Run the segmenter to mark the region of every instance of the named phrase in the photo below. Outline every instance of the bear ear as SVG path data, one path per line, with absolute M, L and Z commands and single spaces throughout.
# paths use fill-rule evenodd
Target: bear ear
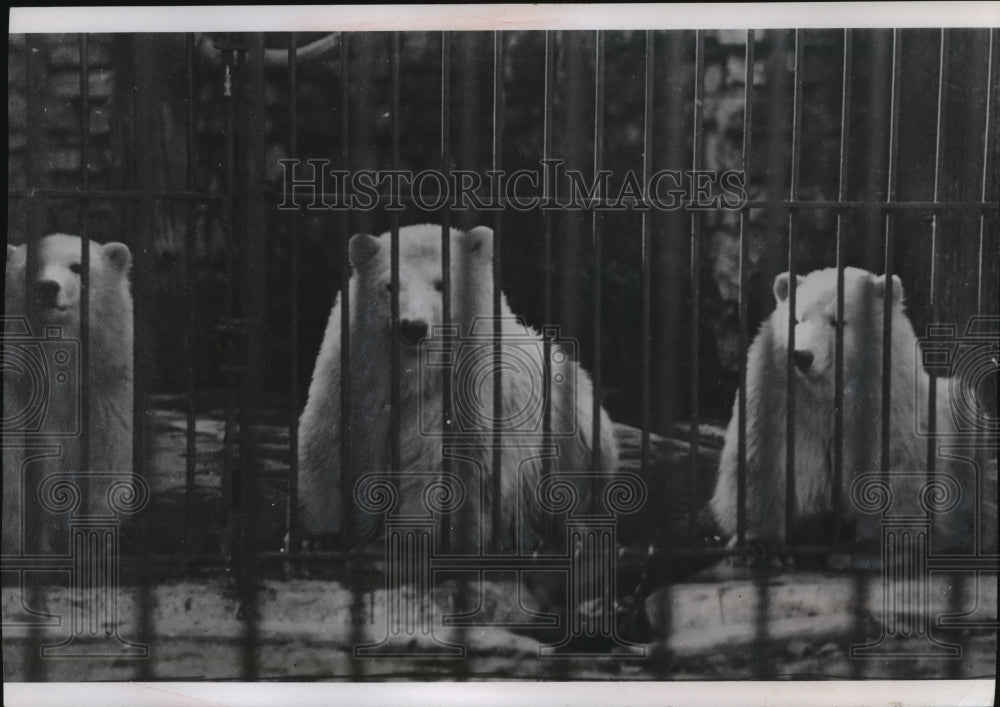
M 463 241 L 466 249 L 469 254 L 477 255 L 481 257 L 492 257 L 494 233 L 492 229 L 486 226 L 478 226 L 465 233 Z
M 380 249 L 380 243 L 376 237 L 366 233 L 360 233 L 355 235 L 350 239 L 349 246 L 349 259 L 352 266 L 356 268 L 361 266 L 368 262 L 377 254 Z
M 901 303 L 903 298 L 903 290 L 901 280 L 898 275 L 892 275 L 893 286 L 892 299 L 894 303 Z M 885 291 L 885 275 L 881 275 L 874 278 L 875 290 L 878 297 L 884 297 Z
M 129 249 L 125 244 L 118 242 L 106 243 L 102 248 L 102 252 L 107 261 L 120 273 L 125 272 L 129 267 L 131 263 L 131 254 Z
M 773 285 L 773 290 L 776 301 L 780 303 L 788 299 L 789 293 L 789 273 L 785 272 L 778 275 L 775 279 Z M 804 280 L 803 276 L 799 275 L 796 281 L 798 287 Z

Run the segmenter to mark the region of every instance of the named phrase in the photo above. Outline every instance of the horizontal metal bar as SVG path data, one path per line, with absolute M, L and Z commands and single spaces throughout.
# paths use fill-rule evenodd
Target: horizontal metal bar
M 357 550 L 352 553 L 341 551 L 317 551 L 301 550 L 293 556 L 283 551 L 264 551 L 254 556 L 261 561 L 317 562 L 322 563 L 333 562 L 367 564 L 385 562 L 384 549 L 376 548 Z M 513 562 L 519 566 L 548 566 L 567 558 L 560 555 L 523 557 L 511 556 L 480 556 L 444 555 L 430 558 L 433 568 L 468 569 L 482 567 L 492 569 L 508 566 Z M 659 558 L 709 558 L 748 555 L 755 554 L 751 544 L 741 549 L 736 547 L 676 547 L 668 549 L 658 549 L 648 556 L 652 560 Z M 937 556 L 931 555 L 927 560 L 929 569 L 987 569 L 1000 567 L 1000 556 Z M 224 567 L 216 554 L 205 554 L 187 556 L 153 554 L 148 559 L 154 566 L 173 567 Z M 797 545 L 773 546 L 768 550 L 779 554 L 808 556 L 838 554 L 849 555 L 853 552 L 864 549 L 841 544 Z M 41 569 L 55 565 L 62 567 L 60 556 L 20 557 L 3 558 L 0 566 L 4 571 L 22 569 Z M 140 560 L 139 555 L 123 554 L 123 567 Z
M 786 209 L 916 211 L 967 210 L 971 212 L 1000 211 L 1000 201 L 961 201 L 951 202 L 921 201 L 899 201 L 893 202 L 857 200 L 851 201 L 821 200 L 760 200 L 747 201 L 734 208 L 724 206 L 698 207 L 699 211 L 718 211 L 772 208 Z M 691 200 L 677 202 L 677 208 L 665 209 L 659 204 L 647 199 L 628 199 L 627 203 L 604 197 L 576 197 L 570 202 L 543 197 L 541 193 L 505 196 L 469 192 L 489 208 L 512 206 L 521 211 L 546 210 L 566 210 L 577 207 L 583 208 L 604 207 L 614 211 L 637 210 L 641 207 L 666 211 L 678 211 L 688 209 L 692 204 Z M 440 203 L 440 208 L 453 205 L 451 199 L 433 195 L 423 197 L 389 192 L 366 192 L 365 198 L 387 203 Z M 343 192 L 318 192 L 306 194 L 299 193 L 297 197 L 300 204 L 319 202 L 320 206 L 307 208 L 313 211 L 341 211 L 344 198 Z M 289 192 L 283 195 L 286 200 L 296 198 Z
M 448 555 L 438 557 L 432 556 L 429 561 L 432 569 L 439 570 L 451 569 L 458 570 L 476 570 L 480 569 L 499 570 L 505 570 L 528 569 L 532 568 L 545 569 L 569 568 L 571 564 L 571 558 L 558 555 L 547 556 L 543 555 L 525 556 L 473 556 Z
M 834 201 L 824 200 L 810 201 L 806 200 L 784 201 L 752 200 L 742 205 L 741 209 L 768 208 L 849 210 L 864 209 L 887 211 L 917 211 L 958 210 L 981 211 L 1000 210 L 1000 202 L 995 201 L 985 202 L 973 201 L 951 202 L 917 201 L 878 202 L 870 201 Z
M 745 202 L 736 209 L 719 206 L 699 209 L 707 211 L 769 208 L 843 210 L 922 211 L 1000 211 L 1000 201 L 969 201 L 951 202 L 917 201 L 878 202 L 858 200 L 851 201 L 813 200 L 753 200 Z M 207 202 L 225 200 L 226 194 L 214 192 L 182 191 L 161 191 L 143 192 L 131 190 L 96 190 L 84 191 L 76 189 L 40 188 L 9 190 L 8 197 L 12 199 L 71 199 L 124 200 L 143 198 L 162 200 Z M 544 203 L 540 194 L 505 197 L 478 195 L 489 204 L 521 206 L 526 203 L 538 200 L 540 209 Z M 596 197 L 574 199 L 573 205 L 585 207 L 611 207 L 619 204 L 616 200 Z M 380 201 L 423 202 L 430 201 L 400 194 L 379 193 L 374 196 Z M 343 193 L 317 193 L 308 197 L 339 204 L 343 199 Z M 652 201 L 644 199 L 620 208 L 657 207 Z M 680 209 L 689 207 L 692 202 L 680 202 Z M 563 202 L 557 202 L 558 207 L 567 207 Z M 294 198 L 290 192 L 284 197 Z
M 951 570 L 955 571 L 974 570 L 988 570 L 997 571 L 1000 567 L 1000 558 L 987 556 L 969 556 L 956 555 L 952 556 L 929 557 L 926 561 L 926 568 L 931 571 Z
M 68 188 L 36 188 L 34 189 L 17 189 L 8 191 L 8 197 L 12 199 L 84 199 L 107 200 L 127 200 L 145 198 L 150 198 L 154 200 L 181 201 L 187 200 L 196 201 L 221 201 L 227 198 L 225 194 L 213 192 L 187 191 L 150 191 L 128 190 L 87 190 Z
M 12 556 L 0 557 L 0 570 L 7 571 L 27 570 L 38 571 L 61 571 L 72 570 L 76 564 L 74 556 L 43 555 L 41 556 Z

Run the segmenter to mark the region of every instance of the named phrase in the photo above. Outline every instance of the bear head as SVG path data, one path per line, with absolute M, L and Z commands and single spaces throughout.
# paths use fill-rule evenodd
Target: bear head
M 375 324 L 387 337 L 391 324 L 393 294 L 398 294 L 400 343 L 405 354 L 415 354 L 420 341 L 432 335 L 432 327 L 444 323 L 442 251 L 442 229 L 435 225 L 417 225 L 401 228 L 399 232 L 398 293 L 394 293 L 391 272 L 391 234 L 387 232 L 377 237 L 363 233 L 352 236 L 349 245 L 350 262 L 353 269 L 352 292 L 356 306 L 361 307 L 368 325 Z M 491 311 L 492 284 L 491 269 L 493 250 L 493 231 L 487 227 L 478 227 L 465 233 L 452 228 L 450 241 L 452 322 L 462 321 L 463 312 L 473 310 Z
M 838 327 L 843 329 L 845 372 L 860 365 L 880 365 L 886 283 L 885 275 L 877 276 L 862 269 L 847 267 L 844 272 L 843 318 L 837 319 L 837 268 L 831 268 L 815 271 L 805 276 L 797 276 L 795 294 L 794 366 L 801 381 L 818 383 L 833 380 L 834 373 L 836 334 Z M 777 305 L 773 321 L 778 338 L 787 352 L 788 338 L 790 287 L 789 273 L 785 272 L 774 278 L 773 291 Z M 893 315 L 903 310 L 903 292 L 901 280 L 893 274 L 892 299 Z
M 28 266 L 26 245 L 7 247 L 6 285 L 7 311 L 12 314 L 30 311 L 37 324 L 61 326 L 67 335 L 77 336 L 79 332 L 82 261 L 82 240 L 76 236 L 55 233 L 38 240 L 34 272 L 25 275 Z M 127 274 L 131 263 L 131 252 L 125 244 L 116 242 L 103 244 L 89 240 L 89 296 L 91 313 L 100 310 L 105 300 L 109 299 L 117 303 L 129 301 Z M 30 307 L 24 307 L 25 294 Z

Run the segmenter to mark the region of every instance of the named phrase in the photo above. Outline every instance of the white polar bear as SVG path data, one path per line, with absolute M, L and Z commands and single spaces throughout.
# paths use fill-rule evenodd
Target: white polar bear
M 73 434 L 81 425 L 81 377 L 72 371 L 79 369 L 81 277 L 81 238 L 71 235 L 55 234 L 44 237 L 37 242 L 37 268 L 26 281 L 27 247 L 8 245 L 5 272 L 4 388 L 3 551 L 6 555 L 52 547 L 35 520 L 42 511 L 33 501 L 40 478 L 50 472 L 132 471 L 133 350 L 133 307 L 128 275 L 132 256 L 126 244 L 89 242 L 89 464 L 83 469 L 79 439 Z M 84 473 L 76 479 L 83 490 L 83 502 L 93 509 L 103 506 L 106 487 L 97 483 L 91 492 Z M 16 362 L 34 350 L 42 363 L 41 380 Z M 50 444 L 58 447 L 57 455 L 41 458 L 36 451 Z M 42 411 L 20 428 L 16 420 L 34 408 Z
M 421 358 L 421 344 L 443 320 L 441 226 L 417 225 L 399 229 L 400 378 L 400 472 L 439 471 L 443 464 L 442 398 L 445 376 L 453 370 L 454 419 L 461 448 L 450 465 L 465 487 L 464 521 L 453 519 L 453 537 L 470 549 L 481 548 L 492 527 L 492 434 L 493 428 L 492 319 L 479 319 L 493 314 L 491 265 L 493 232 L 482 226 L 467 232 L 451 229 L 452 322 L 459 327 L 454 364 L 430 365 L 430 358 Z M 362 233 L 351 238 L 350 319 L 351 345 L 353 478 L 391 468 L 390 399 L 390 234 L 376 238 Z M 501 487 L 503 547 L 531 551 L 546 533 L 545 516 L 535 492 L 543 467 L 542 406 L 543 350 L 541 336 L 515 319 L 502 296 L 502 402 Z M 332 309 L 299 427 L 299 502 L 301 530 L 307 537 L 340 533 L 344 520 L 341 459 L 341 305 L 339 300 Z M 602 408 L 599 462 L 592 465 L 592 390 L 589 375 L 558 346 L 553 346 L 551 372 L 552 470 L 615 472 L 619 452 L 608 415 Z M 404 477 L 401 499 L 402 512 L 425 513 L 422 496 L 427 480 Z
M 879 520 L 863 513 L 851 496 L 851 486 L 859 474 L 879 471 L 885 277 L 851 267 L 844 269 L 844 322 L 836 322 L 836 269 L 823 269 L 797 279 L 794 366 L 795 384 L 794 509 L 798 531 L 811 521 L 807 535 L 828 524 L 833 513 L 834 377 L 836 327 L 843 326 L 844 413 L 843 468 L 840 516 L 858 540 L 876 540 Z M 747 538 L 777 543 L 814 541 L 818 538 L 786 538 L 785 509 L 787 416 L 786 412 L 789 275 L 785 272 L 774 279 L 775 311 L 762 325 L 747 354 L 746 481 Z M 919 472 L 927 468 L 927 409 L 929 377 L 918 360 L 918 340 L 905 313 L 901 280 L 893 275 L 891 322 L 890 466 L 889 483 L 897 504 L 892 513 L 919 512 L 916 496 L 925 479 Z M 985 474 L 973 464 L 938 457 L 937 470 L 956 477 L 961 498 L 956 508 L 935 518 L 936 548 L 970 544 L 977 503 L 983 510 L 982 538 L 996 530 L 995 492 L 987 479 L 985 499 L 977 499 L 977 474 Z M 728 427 L 710 508 L 720 529 L 729 537 L 737 533 L 738 400 Z M 945 443 L 956 430 L 951 394 L 955 381 L 940 380 L 937 387 L 936 444 Z

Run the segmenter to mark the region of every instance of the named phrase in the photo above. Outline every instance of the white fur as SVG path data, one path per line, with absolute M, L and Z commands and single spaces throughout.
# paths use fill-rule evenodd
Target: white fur
M 120 243 L 103 244 L 90 240 L 89 335 L 89 470 L 127 472 L 132 470 L 133 350 L 133 314 L 128 275 L 131 258 L 128 248 Z M 3 554 L 23 552 L 21 540 L 24 507 L 22 474 L 84 471 L 78 440 L 56 436 L 25 438 L 18 434 L 4 435 L 4 489 Z M 45 327 L 60 326 L 62 339 L 80 339 L 80 276 L 70 268 L 81 262 L 81 239 L 76 236 L 56 234 L 43 237 L 38 244 L 38 270 L 29 286 L 33 289 L 37 281 L 48 280 L 59 285 L 53 308 L 33 308 L 37 316 L 29 323 L 35 338 L 44 338 Z M 8 246 L 5 273 L 5 309 L 7 317 L 26 317 L 25 294 L 26 248 Z M 70 401 L 56 392 L 49 401 L 49 430 L 71 430 L 78 422 Z M 4 373 L 4 414 L 23 407 L 27 392 L 23 379 Z M 60 454 L 45 461 L 24 466 L 25 456 L 22 445 L 60 445 Z M 84 490 L 84 500 L 94 512 L 102 512 L 106 484 L 95 484 L 92 492 L 83 473 L 77 479 Z M 28 512 L 41 512 L 36 507 L 29 507 Z
M 354 271 L 350 280 L 351 365 L 353 412 L 354 480 L 366 472 L 390 470 L 390 301 L 386 286 L 390 281 L 389 233 L 377 238 L 356 235 L 350 246 Z M 331 313 L 299 428 L 300 472 L 300 520 L 306 536 L 340 532 L 344 520 L 341 494 L 341 305 L 338 299 Z M 441 470 L 443 437 L 421 432 L 421 418 L 424 430 L 441 430 L 443 369 L 422 367 L 416 347 L 401 347 L 401 472 Z M 419 224 L 400 229 L 399 285 L 400 320 L 420 320 L 432 325 L 442 323 L 442 294 L 434 286 L 441 277 L 441 227 Z M 573 436 L 554 437 L 559 457 L 552 462 L 552 470 L 591 470 L 591 382 L 585 371 L 573 361 L 552 365 L 552 430 L 577 429 Z M 538 536 L 544 521 L 533 492 L 541 470 L 541 435 L 509 434 L 502 437 L 501 474 L 505 537 L 510 541 L 517 529 Z M 482 227 L 466 233 L 451 229 L 453 323 L 458 324 L 464 337 L 476 316 L 492 314 L 492 231 Z M 461 539 L 490 536 L 490 509 L 491 437 L 488 431 L 472 439 L 462 438 L 464 460 L 452 462 L 452 471 L 460 476 L 470 495 L 457 536 Z M 526 408 L 541 392 L 541 380 L 506 370 L 502 375 L 504 415 Z M 503 342 L 537 342 L 536 346 L 519 347 L 519 351 L 528 351 L 537 370 L 542 371 L 540 335 L 514 321 L 505 297 L 501 298 Z M 599 471 L 614 472 L 618 453 L 610 419 L 602 408 Z M 479 399 L 459 398 L 490 417 L 492 413 L 492 376 L 475 389 L 484 395 Z M 405 482 L 402 493 L 403 512 L 423 513 L 420 495 L 424 482 L 408 487 Z M 517 498 L 521 498 L 522 519 L 516 517 Z M 492 335 L 492 321 L 485 335 Z M 575 392 L 575 406 L 568 401 Z
M 813 354 L 813 366 L 807 374 L 795 371 L 795 513 L 798 520 L 833 511 L 834 360 L 836 300 L 836 269 L 825 269 L 797 279 L 795 349 Z M 748 352 L 746 450 L 747 538 L 785 541 L 786 421 L 788 301 L 787 272 L 775 280 L 776 309 L 761 327 Z M 849 487 L 858 474 L 880 470 L 881 380 L 885 278 L 853 267 L 844 269 L 844 458 L 840 516 L 861 521 L 851 505 Z M 893 276 L 891 341 L 890 469 L 902 471 L 926 470 L 927 438 L 917 432 L 926 429 L 926 402 L 918 414 L 917 401 L 928 400 L 929 377 L 918 362 L 917 338 L 904 309 L 902 282 Z M 720 528 L 728 537 L 737 531 L 738 400 L 726 433 L 715 492 L 709 504 Z M 971 465 L 949 464 L 939 458 L 938 467 L 961 477 L 966 504 L 937 518 L 937 529 L 951 540 L 960 541 L 968 537 L 976 470 Z M 950 396 L 951 380 L 938 380 L 936 425 L 943 444 L 955 428 Z M 889 475 L 895 498 L 911 511 L 916 508 L 914 485 L 923 482 L 911 476 Z M 856 536 L 872 537 L 875 527 L 870 517 L 856 531 Z

